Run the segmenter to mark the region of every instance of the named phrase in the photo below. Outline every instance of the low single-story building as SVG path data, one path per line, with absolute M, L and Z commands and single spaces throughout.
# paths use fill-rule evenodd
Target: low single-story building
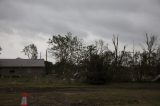
M 45 66 L 44 59 L 0 59 L 0 77 L 18 77 L 31 76 L 35 77 L 33 76 L 42 76 L 45 72 L 44 73 L 45 69 Z

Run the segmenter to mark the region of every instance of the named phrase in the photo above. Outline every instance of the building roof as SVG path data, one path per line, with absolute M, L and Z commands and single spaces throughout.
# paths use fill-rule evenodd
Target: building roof
M 0 67 L 45 67 L 44 60 L 45 59 L 0 59 Z

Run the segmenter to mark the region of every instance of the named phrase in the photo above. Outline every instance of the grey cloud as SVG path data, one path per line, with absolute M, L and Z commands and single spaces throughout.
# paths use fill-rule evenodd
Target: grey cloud
M 121 41 L 126 43 L 131 44 L 134 39 L 137 43 L 142 41 L 144 36 L 145 32 L 152 33 L 160 37 L 160 30 L 159 32 L 160 24 L 160 4 L 159 0 L 0 0 L 0 37 L 6 38 L 6 41 L 9 36 L 20 36 L 22 46 L 27 43 L 23 43 L 25 38 L 30 39 L 37 41 L 42 41 L 47 39 L 53 34 L 71 32 L 76 35 L 82 38 L 85 38 L 89 32 L 106 39 L 111 39 L 113 34 L 119 34 Z

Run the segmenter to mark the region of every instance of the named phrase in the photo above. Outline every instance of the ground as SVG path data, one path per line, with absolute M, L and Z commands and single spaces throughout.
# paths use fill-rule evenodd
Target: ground
M 6 81 L 1 79 L 0 82 L 0 106 L 19 106 L 21 101 L 21 95 L 20 97 L 21 92 L 28 92 L 29 96 L 28 97 L 28 105 L 31 106 L 160 106 L 160 84 L 158 83 L 110 83 L 110 84 L 95 86 L 97 85 L 78 84 L 76 83 L 68 84 L 56 82 L 33 81 L 31 82 L 26 80 L 26 81 L 23 80 L 19 81 L 11 79 Z

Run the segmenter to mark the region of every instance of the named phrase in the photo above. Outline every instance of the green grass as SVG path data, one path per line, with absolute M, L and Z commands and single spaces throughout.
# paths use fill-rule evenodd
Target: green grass
M 77 91 L 68 90 L 64 91 L 60 91 L 40 92 L 29 92 L 28 103 L 31 106 L 38 106 L 42 105 L 47 106 L 48 103 L 48 106 L 71 106 L 69 105 L 78 106 L 79 103 L 79 106 L 160 106 L 160 100 L 159 102 L 160 95 L 160 91 L 158 90 L 154 90 L 136 89 L 103 89 L 99 89 L 92 91 L 85 91 L 81 89 L 77 88 L 76 87 Z M 11 106 L 18 106 L 20 103 L 20 98 L 21 100 L 20 93 L 14 92 L 10 92 L 6 93 L 6 92 L 0 94 L 0 106 L 10 106 L 10 104 L 12 104 Z
M 48 81 L 48 79 L 39 79 L 35 80 L 31 79 L 15 79 L 11 78 L 13 79 L 0 79 L 0 106 L 19 106 L 21 101 L 21 98 L 20 93 L 24 91 L 28 91 L 29 95 L 28 98 L 28 102 L 29 106 L 160 106 L 160 84 L 158 83 L 110 83 L 110 84 L 95 86 L 97 85 L 91 85 L 80 83 L 73 83 L 69 84 L 63 81 Z
M 119 106 L 121 105 L 122 106 L 126 105 L 127 106 L 131 105 L 136 106 L 157 106 L 155 105 L 159 106 L 160 104 L 159 100 L 160 96 L 159 91 L 155 91 L 141 90 L 136 90 L 116 89 L 102 89 L 104 90 L 93 92 L 88 93 L 74 94 L 65 94 L 70 98 L 69 100 L 74 103 L 77 101 L 81 103 L 88 104 L 94 104 L 106 106 L 118 105 Z
M 109 83 L 105 85 L 101 85 L 97 86 L 98 85 L 92 85 L 83 83 L 73 82 L 69 83 L 66 81 L 59 80 L 45 77 L 41 78 L 35 78 L 37 79 L 33 78 L 0 78 L 0 88 L 7 87 L 12 87 L 27 88 L 31 87 L 32 88 L 38 88 L 36 87 L 40 88 L 53 87 L 106 87 L 106 86 L 110 88 L 128 88 L 126 89 L 133 88 L 159 88 L 160 86 L 160 84 L 158 83 L 129 83 Z M 153 85 L 155 86 L 152 86 Z
M 24 87 L 22 88 L 28 87 L 26 88 L 31 87 L 41 87 L 39 88 L 43 87 L 41 88 L 46 87 L 63 87 L 78 86 L 85 86 L 86 84 L 79 83 L 75 83 L 73 82 L 69 84 L 68 83 L 67 81 L 57 80 L 57 79 L 41 78 L 36 78 L 38 79 L 32 78 L 3 78 L 1 79 L 0 80 L 0 87 Z

